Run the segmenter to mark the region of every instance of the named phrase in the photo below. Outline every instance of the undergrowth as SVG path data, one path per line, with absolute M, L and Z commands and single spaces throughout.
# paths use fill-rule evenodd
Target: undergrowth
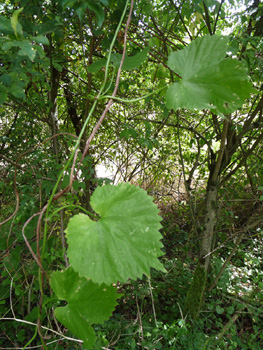
M 140 280 L 132 281 L 118 285 L 118 292 L 122 294 L 119 304 L 110 320 L 101 325 L 96 325 L 95 330 L 98 337 L 95 349 L 114 349 L 118 350 L 139 349 L 176 349 L 180 350 L 205 349 L 261 350 L 263 346 L 263 336 L 261 331 L 263 326 L 262 309 L 263 294 L 262 275 L 262 261 L 258 248 L 262 242 L 259 235 L 257 240 L 244 240 L 232 261 L 225 270 L 216 287 L 206 295 L 199 319 L 193 322 L 185 312 L 185 298 L 192 279 L 197 260 L 193 247 L 196 242 L 189 238 L 190 223 L 185 215 L 176 215 L 174 209 L 163 214 L 163 239 L 165 254 L 162 259 L 167 273 L 152 270 L 151 278 L 144 277 Z M 35 323 L 38 316 L 39 287 L 37 266 L 26 248 L 22 237 L 16 233 L 20 229 L 18 220 L 6 226 L 2 236 L 0 307 L 1 317 L 25 320 L 29 323 L 6 321 L 0 323 L 0 344 L 2 348 L 22 348 L 34 335 L 35 329 L 29 322 Z M 48 254 L 46 258 L 47 268 L 59 268 L 64 264 L 61 258 L 63 254 L 60 238 L 57 232 L 58 223 L 54 223 L 53 231 L 48 242 Z M 42 322 L 50 328 L 62 327 L 57 324 L 52 311 L 59 304 L 46 285 L 46 296 L 43 305 Z M 52 349 L 79 349 L 81 345 L 64 339 L 57 339 L 53 333 L 43 331 Z M 231 244 L 226 248 L 217 250 L 214 256 L 209 282 L 212 282 L 219 271 L 227 254 L 227 249 L 231 250 Z M 33 232 L 31 232 L 32 248 L 35 249 Z M 37 338 L 31 345 L 35 346 L 39 345 Z

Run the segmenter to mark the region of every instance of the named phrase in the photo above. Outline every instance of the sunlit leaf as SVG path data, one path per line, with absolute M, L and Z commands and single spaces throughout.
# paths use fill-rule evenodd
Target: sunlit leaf
M 227 46 L 228 38 L 217 36 L 205 36 L 201 38 L 198 38 L 182 50 L 170 54 L 168 61 L 168 66 L 182 78 L 182 79 L 169 87 L 166 96 L 167 106 L 176 110 L 180 108 L 195 109 L 209 109 L 217 113 L 222 114 L 230 113 L 240 108 L 253 90 L 252 85 L 248 77 L 246 67 L 239 61 L 234 59 L 226 58 Z
M 159 241 L 162 237 L 159 231 L 161 218 L 158 214 L 158 208 L 153 202 L 152 198 L 142 189 L 126 183 L 116 186 L 106 185 L 95 190 L 91 198 L 91 207 L 101 216 L 98 221 L 91 220 L 88 216 L 83 214 L 75 215 L 70 221 L 67 228 L 68 255 L 71 265 L 82 276 L 93 279 L 93 282 L 111 284 L 117 281 L 125 281 L 129 278 L 136 279 L 144 274 L 149 275 L 151 267 L 164 271 L 164 268 L 158 259 L 163 253 L 161 250 L 163 244 Z
M 18 37 L 17 33 L 18 31 L 21 32 L 21 24 L 19 28 L 18 27 L 19 23 L 18 21 L 18 17 L 21 11 L 23 11 L 23 7 L 19 9 L 14 11 L 14 12 L 11 18 L 11 25 L 14 31 L 16 37 Z

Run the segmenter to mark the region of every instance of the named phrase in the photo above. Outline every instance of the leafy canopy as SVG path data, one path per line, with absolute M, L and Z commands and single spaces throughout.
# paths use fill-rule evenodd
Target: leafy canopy
M 226 58 L 228 38 L 220 36 L 205 36 L 196 39 L 184 49 L 170 54 L 168 61 L 168 66 L 182 78 L 180 81 L 173 84 L 168 88 L 166 95 L 167 106 L 176 110 L 180 108 L 195 109 L 209 109 L 218 114 L 226 114 L 231 113 L 241 107 L 245 100 L 252 91 L 252 85 L 247 75 L 247 71 L 244 66 L 240 61 L 234 59 Z

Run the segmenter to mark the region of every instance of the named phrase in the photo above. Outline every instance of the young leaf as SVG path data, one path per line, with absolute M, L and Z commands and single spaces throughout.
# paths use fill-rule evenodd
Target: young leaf
M 81 275 L 91 279 L 97 283 L 113 284 L 117 281 L 125 281 L 129 278 L 136 279 L 144 274 L 149 275 L 151 267 L 165 271 L 162 265 L 158 259 L 163 253 L 161 250 L 163 244 L 159 241 L 162 237 L 159 231 L 161 218 L 158 214 L 158 208 L 153 202 L 152 198 L 148 196 L 144 190 L 126 183 L 116 186 L 106 185 L 102 187 L 96 188 L 91 198 L 91 206 L 100 216 L 99 221 L 93 221 L 86 215 L 82 214 L 76 215 L 70 220 L 67 228 L 68 256 L 72 267 Z
M 75 335 L 84 341 L 84 345 L 91 349 L 95 340 L 95 333 L 91 325 L 93 323 L 102 323 L 110 317 L 117 303 L 116 300 L 122 295 L 116 294 L 116 290 L 113 286 L 99 285 L 94 283 L 84 277 L 79 277 L 78 273 L 76 272 L 70 267 L 64 271 L 53 272 L 50 283 L 53 290 L 59 300 L 66 300 L 68 304 L 65 306 L 56 308 L 55 313 L 56 318 L 64 325 Z
M 225 59 L 227 48 L 227 38 L 218 36 L 204 36 L 195 40 L 185 48 L 183 50 L 171 53 L 168 60 L 168 66 L 176 73 L 181 76 L 182 80 L 170 86 L 167 91 L 166 96 L 167 106 L 176 110 L 180 108 L 197 109 L 209 109 L 219 114 L 226 114 L 231 113 L 241 107 L 245 100 L 253 90 L 252 85 L 248 78 L 246 69 L 240 61 L 229 58 Z

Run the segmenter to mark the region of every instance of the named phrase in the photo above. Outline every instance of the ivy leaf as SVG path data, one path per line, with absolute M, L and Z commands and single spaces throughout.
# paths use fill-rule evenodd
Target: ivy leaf
M 92 348 L 95 340 L 95 333 L 91 325 L 93 323 L 102 323 L 110 317 L 114 309 L 117 304 L 116 299 L 122 295 L 116 294 L 116 290 L 113 286 L 99 285 L 83 277 L 79 277 L 78 273 L 70 267 L 64 271 L 53 272 L 52 274 L 50 283 L 53 290 L 59 300 L 66 300 L 68 304 L 65 306 L 56 308 L 55 313 L 56 318 L 64 325 L 75 335 L 84 341 L 84 345 L 89 348 Z
M 67 229 L 68 255 L 71 265 L 80 275 L 91 279 L 97 283 L 113 284 L 117 281 L 125 281 L 129 278 L 136 279 L 144 274 L 149 275 L 151 267 L 159 270 L 166 271 L 158 259 L 163 253 L 161 249 L 163 245 L 160 241 L 162 237 L 159 231 L 161 218 L 158 214 L 158 209 L 151 197 L 147 195 L 145 191 L 127 183 L 116 186 L 106 185 L 102 187 L 96 188 L 91 198 L 91 206 L 100 216 L 99 221 L 92 221 L 87 215 L 81 214 L 75 215 L 69 222 Z
M 241 107 L 245 100 L 253 90 L 252 84 L 249 80 L 245 66 L 237 60 L 229 58 L 225 59 L 228 46 L 227 45 L 228 38 L 217 36 L 204 36 L 195 40 L 185 48 L 183 50 L 171 53 L 168 60 L 168 66 L 176 73 L 181 76 L 182 80 L 170 86 L 167 91 L 166 96 L 167 106 L 176 110 L 180 108 L 195 109 L 209 109 L 218 114 L 226 114 L 231 113 Z

